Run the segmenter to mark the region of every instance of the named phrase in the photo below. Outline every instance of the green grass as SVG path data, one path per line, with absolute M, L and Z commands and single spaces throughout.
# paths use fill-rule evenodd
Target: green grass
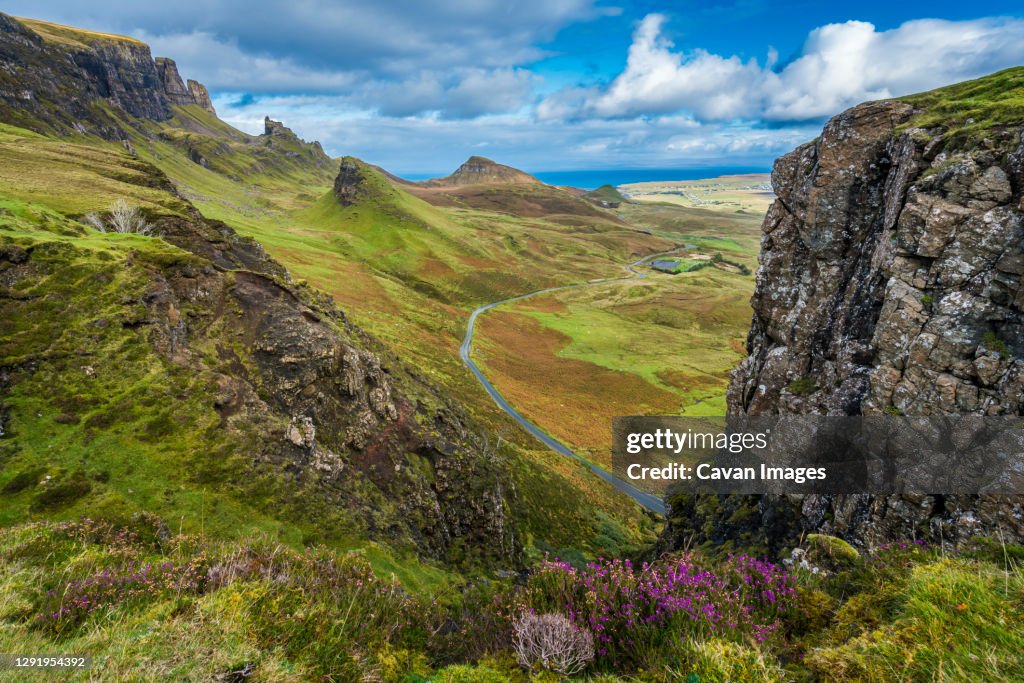
M 110 143 L 86 138 L 54 140 L 9 125 L 1 128 L 0 240 L 52 254 L 46 262 L 52 272 L 10 302 L 1 354 L 5 364 L 69 353 L 66 359 L 48 364 L 6 398 L 16 454 L 0 462 L 0 487 L 41 467 L 54 479 L 54 501 L 38 500 L 37 485 L 1 495 L 0 523 L 13 524 L 39 515 L 66 520 L 90 510 L 118 516 L 143 509 L 155 511 L 185 530 L 199 530 L 217 539 L 261 532 L 296 546 L 315 538 L 339 548 L 364 548 L 374 568 L 401 576 L 412 588 L 427 590 L 448 580 L 449 571 L 418 561 L 401 538 L 388 544 L 369 544 L 364 526 L 344 507 L 309 506 L 317 497 L 302 487 L 284 486 L 279 473 L 253 473 L 246 463 L 271 423 L 240 434 L 226 434 L 213 408 L 212 375 L 172 370 L 152 352 L 142 327 L 134 331 L 120 323 L 146 316 L 140 301 L 154 271 L 196 262 L 195 257 L 160 240 L 133 235 L 98 234 L 75 218 L 125 197 L 149 214 L 187 216 L 190 209 L 152 169 L 156 165 L 204 213 L 258 239 L 296 275 L 333 294 L 356 323 L 365 325 L 422 374 L 468 404 L 477 419 L 502 435 L 509 476 L 530 503 L 510 509 L 513 524 L 530 543 L 588 554 L 608 546 L 597 510 L 620 519 L 632 546 L 652 535 L 651 524 L 608 486 L 541 450 L 499 413 L 460 364 L 456 351 L 468 305 L 475 301 L 578 276 L 561 271 L 558 254 L 535 251 L 531 243 L 545 232 L 585 255 L 584 272 L 604 276 L 630 255 L 618 237 L 629 232 L 619 226 L 597 236 L 539 220 L 526 223 L 510 216 L 464 209 L 439 209 L 400 191 L 383 198 L 385 185 L 361 215 L 322 203 L 335 173 L 289 161 L 309 149 L 291 138 L 273 141 L 285 148 L 263 148 L 196 107 L 176 107 L 173 121 L 132 132 L 138 159 Z M 521 253 L 533 265 L 527 281 L 510 273 Z M 210 161 L 206 168 L 188 159 L 187 147 L 199 148 Z M 431 271 L 440 261 L 459 268 L 456 277 Z M 422 259 L 393 257 L 394 251 L 421 252 Z M 382 500 L 380 515 L 392 514 L 393 506 Z
M 606 184 L 587 193 L 583 196 L 594 200 L 612 203 L 623 203 L 627 201 L 625 197 L 621 194 L 615 186 Z
M 240 670 L 256 681 L 351 680 L 369 675 L 380 681 L 486 681 L 517 683 L 569 680 L 593 683 L 669 683 L 673 681 L 865 681 L 882 683 L 926 680 L 1015 682 L 1024 676 L 1024 585 L 1019 568 L 998 557 L 1019 557 L 1021 548 L 1007 548 L 992 559 L 955 557 L 915 546 L 882 550 L 832 565 L 826 573 L 795 569 L 795 609 L 782 613 L 782 630 L 765 643 L 696 631 L 686 638 L 650 633 L 661 644 L 637 643 L 635 653 L 643 666 L 591 668 L 570 679 L 544 672 L 529 675 L 520 668 L 505 636 L 510 609 L 519 604 L 506 583 L 433 585 L 433 596 L 406 591 L 406 581 L 371 572 L 364 552 L 346 552 L 319 547 L 297 552 L 261 534 L 230 541 L 163 531 L 161 520 L 145 514 L 113 523 L 93 518 L 64 523 L 30 523 L 0 529 L 0 651 L 85 654 L 94 658 L 89 680 L 208 680 Z M 75 584 L 107 572 L 119 577 L 148 564 L 154 580 L 136 580 L 108 591 Z M 77 595 L 89 596 L 93 608 L 52 618 L 54 611 Z M 80 680 L 76 673 L 26 672 L 19 680 Z M 818 549 L 809 556 L 817 564 L 835 541 L 820 536 L 809 543 Z M 702 567 L 716 572 L 719 560 L 704 556 Z M 846 546 L 830 557 L 853 555 Z M 686 621 L 674 623 L 686 632 Z
M 916 127 L 927 129 L 941 129 L 948 151 L 965 147 L 994 129 L 1014 127 L 1024 124 L 1024 67 L 1014 67 L 974 80 L 899 99 L 921 109 L 920 113 L 902 128 Z
M 890 612 L 882 612 L 882 621 L 876 626 L 869 626 L 849 639 L 814 650 L 808 659 L 811 668 L 835 681 L 902 681 L 931 680 L 958 681 L 1016 681 L 1024 677 L 1024 619 L 1020 608 L 1024 605 L 1024 585 L 1019 571 L 957 559 L 943 559 L 913 567 L 908 577 L 884 593 L 892 596 Z M 859 619 L 852 611 L 848 619 Z

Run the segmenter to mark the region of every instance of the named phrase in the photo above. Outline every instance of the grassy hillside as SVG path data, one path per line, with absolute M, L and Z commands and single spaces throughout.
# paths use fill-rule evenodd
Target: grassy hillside
M 957 560 L 920 544 L 890 546 L 864 556 L 830 537 L 810 536 L 790 568 L 741 556 L 716 559 L 693 553 L 662 558 L 648 566 L 605 560 L 583 567 L 547 560 L 516 584 L 500 581 L 461 591 L 435 583 L 435 599 L 402 590 L 394 578 L 374 576 L 363 553 L 341 553 L 320 547 L 297 552 L 263 536 L 228 543 L 193 534 L 167 533 L 153 516 L 139 516 L 120 525 L 92 519 L 16 526 L 0 530 L 0 645 L 11 651 L 84 653 L 94 657 L 90 680 L 251 680 L 260 681 L 351 680 L 516 683 L 570 679 L 595 683 L 695 681 L 1019 681 L 1024 674 L 1024 623 L 1021 616 L 1024 580 L 1016 561 L 987 549 Z M 516 659 L 514 628 L 541 614 L 556 624 L 600 625 L 592 645 L 568 648 L 584 666 L 576 676 L 559 675 L 557 660 Z M 80 680 L 79 673 L 25 672 L 18 680 Z
M 319 259 L 308 274 L 322 277 L 328 291 L 346 288 L 357 322 L 372 321 L 408 362 L 421 367 L 424 375 L 476 391 L 458 364 L 455 351 L 461 313 L 432 296 L 440 287 L 419 293 L 410 278 L 440 259 L 485 259 L 481 250 L 470 251 L 465 228 L 416 198 L 398 193 L 375 214 L 363 208 L 364 223 L 336 206 L 296 198 L 296 189 L 315 180 L 316 170 L 291 177 L 288 167 L 270 168 L 276 156 L 242 138 L 222 153 L 222 163 L 248 173 L 245 185 L 193 161 L 166 135 L 136 141 L 137 160 L 120 146 L 92 139 L 70 144 L 5 126 L 0 135 L 4 239 L 41 255 L 55 240 L 68 245 L 53 258 L 57 274 L 13 303 L 6 319 L 20 330 L 3 353 L 5 367 L 23 362 L 26 352 L 18 351 L 26 335 L 42 344 L 61 326 L 89 341 L 91 320 L 113 317 L 129 292 L 144 292 L 149 272 L 125 267 L 153 249 L 160 264 L 190 257 L 160 240 L 129 235 L 98 235 L 81 222 L 85 213 L 104 210 L 118 199 L 126 199 L 152 217 L 186 217 L 191 208 L 142 161 L 147 156 L 169 173 L 182 197 L 191 198 L 212 218 L 226 218 L 238 228 L 263 236 L 272 254 L 308 254 Z M 117 378 L 117 386 L 96 385 L 75 365 L 58 364 L 22 386 L 4 402 L 9 415 L 7 433 L 18 456 L 0 463 L 5 479 L 34 482 L 6 493 L 5 522 L 12 523 L 40 514 L 69 520 L 88 511 L 121 517 L 146 509 L 187 530 L 201 528 L 216 538 L 260 531 L 298 546 L 312 538 L 329 539 L 335 547 L 362 546 L 388 567 L 390 549 L 370 543 L 364 524 L 338 508 L 311 526 L 309 513 L 289 513 L 278 478 L 264 480 L 246 475 L 246 458 L 224 459 L 210 479 L 182 480 L 181 465 L 203 472 L 211 455 L 234 451 L 247 442 L 215 431 L 219 422 L 207 378 L 165 374 L 139 333 L 117 327 L 118 336 L 96 348 L 71 347 L 96 376 Z M 521 502 L 510 513 L 530 552 L 605 553 L 636 546 L 654 531 L 653 525 L 583 469 L 536 448 L 493 410 L 480 416 L 503 438 L 499 443 Z M 37 480 L 48 476 L 70 495 L 55 506 L 34 511 Z M 161 393 L 192 397 L 173 416 L 150 407 Z M 182 108 L 195 128 L 214 129 L 216 124 L 197 108 Z M 368 305 L 358 291 L 378 286 L 388 294 L 377 309 Z M 424 256 L 408 269 L 405 260 L 385 258 L 395 248 L 410 254 L 419 248 Z M 389 226 L 399 213 L 409 218 L 414 234 L 396 234 Z M 272 231 L 282 216 L 301 215 L 301 229 Z M 417 576 L 418 561 L 407 557 L 399 563 L 402 575 Z M 37 295 L 48 287 L 59 287 L 40 301 L 57 308 L 36 308 Z M 56 321 L 50 326 L 19 328 L 36 317 Z M 448 345 L 439 349 L 428 335 L 438 329 Z M 365 247 L 365 255 L 353 258 L 346 245 Z M 307 275 L 298 259 L 288 262 L 297 275 Z M 462 243 L 436 233 L 440 228 L 462 238 Z M 432 370 L 431 364 L 450 367 L 451 376 Z M 292 488 L 285 497 L 304 497 L 303 488 Z M 61 387 L 58 393 L 42 390 L 48 381 Z M 359 277 L 343 277 L 346 268 L 358 269 Z M 389 311 L 397 326 L 376 316 Z M 225 486 L 225 482 L 247 482 L 249 487 Z M 79 307 L 79 294 L 91 306 Z M 209 440 L 210 429 L 223 441 Z M 251 192 L 258 183 L 265 195 Z M 93 308 L 107 302 L 108 312 Z M 257 431 L 245 438 L 263 439 Z M 405 355 L 413 347 L 422 355 Z
M 599 202 L 614 203 L 618 204 L 628 201 L 614 186 L 606 184 L 587 193 L 583 196 L 594 201 Z

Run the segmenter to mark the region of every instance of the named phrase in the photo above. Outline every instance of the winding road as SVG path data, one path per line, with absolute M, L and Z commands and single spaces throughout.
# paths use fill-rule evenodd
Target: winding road
M 621 277 L 600 279 L 577 284 L 544 289 L 486 304 L 474 310 L 469 319 L 465 336 L 460 348 L 460 357 L 501 410 L 508 414 L 524 429 L 542 443 L 560 454 L 583 464 L 595 475 L 604 480 L 648 510 L 664 515 L 666 510 L 663 500 L 658 496 L 645 492 L 577 454 L 560 441 L 552 437 L 520 414 L 501 394 L 487 378 L 471 358 L 474 329 L 478 317 L 487 311 L 506 304 L 546 294 L 598 285 L 647 278 L 646 274 L 635 269 L 645 263 L 658 258 L 675 254 L 693 245 L 686 245 L 667 252 L 663 252 L 644 257 L 625 266 L 631 274 Z

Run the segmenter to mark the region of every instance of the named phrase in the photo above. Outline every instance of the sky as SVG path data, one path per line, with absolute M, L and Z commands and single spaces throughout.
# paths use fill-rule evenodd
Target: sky
M 1024 6 L 1019 2 L 902 2 L 866 0 L 856 3 L 750 0 L 724 2 L 576 0 L 375 0 L 368 2 L 325 0 L 206 0 L 202 2 L 141 2 L 137 0 L 6 0 L 1 12 L 136 37 L 151 44 L 154 55 L 175 58 L 183 76 L 207 84 L 220 117 L 248 133 L 262 133 L 264 115 L 282 121 L 306 140 L 319 139 L 331 156 L 351 154 L 406 176 L 443 175 L 474 153 L 530 171 L 632 168 L 695 168 L 709 166 L 770 166 L 773 159 L 817 135 L 826 119 L 862 101 L 919 92 L 1024 63 Z

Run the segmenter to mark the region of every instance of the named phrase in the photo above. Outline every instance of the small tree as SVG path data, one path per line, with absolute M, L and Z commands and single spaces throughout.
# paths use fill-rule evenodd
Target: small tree
M 153 229 L 146 221 L 138 207 L 130 204 L 122 198 L 111 205 L 106 213 L 106 220 L 96 213 L 89 213 L 84 218 L 85 222 L 102 232 L 132 233 L 144 235 L 150 235 Z
M 575 626 L 565 616 L 556 613 L 536 614 L 529 612 L 520 615 L 513 624 L 513 644 L 519 664 L 525 668 L 532 669 L 536 666 L 565 675 L 579 674 L 595 657 L 593 636 L 589 630 Z

